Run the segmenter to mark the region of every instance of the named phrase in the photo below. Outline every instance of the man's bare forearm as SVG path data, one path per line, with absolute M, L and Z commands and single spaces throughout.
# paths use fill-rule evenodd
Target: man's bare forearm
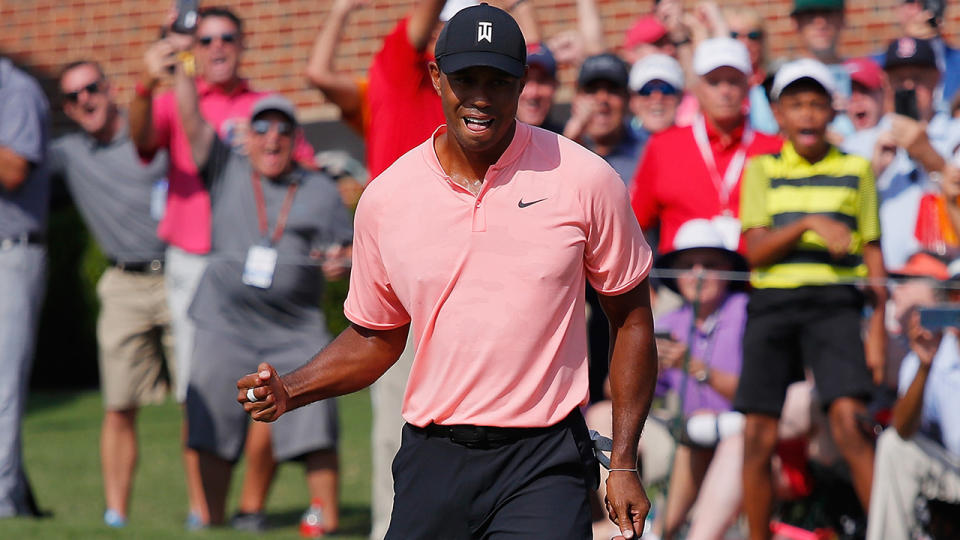
M 404 350 L 409 325 L 390 330 L 371 330 L 352 324 L 306 364 L 294 371 L 280 377 L 289 396 L 289 410 L 320 400 L 351 393 L 369 386 L 394 364 Z
M 892 424 L 900 436 L 905 439 L 912 437 L 920 427 L 921 414 L 926 383 L 930 372 L 930 366 L 921 363 L 906 393 L 898 399 L 893 408 L 892 415 Z
M 333 103 L 339 107 L 345 116 L 356 115 L 361 107 L 359 90 L 353 77 L 347 74 L 337 73 L 333 67 L 335 52 L 350 13 L 350 7 L 340 2 L 335 2 L 328 19 L 316 39 L 308 62 L 307 71 L 308 79 Z
M 600 302 L 610 321 L 611 329 L 611 342 L 610 381 L 613 406 L 613 448 L 611 454 L 611 468 L 635 468 L 637 464 L 637 444 L 653 398 L 658 371 L 657 354 L 653 332 L 653 321 L 649 301 L 649 284 L 645 279 L 639 286 L 627 293 L 613 297 L 600 295 Z
M 407 24 L 407 35 L 409 43 L 416 51 L 423 52 L 428 44 L 433 31 L 439 20 L 439 16 L 445 4 L 445 0 L 418 0 L 414 7 Z
M 4 146 L 0 146 L 0 186 L 6 191 L 11 192 L 15 191 L 25 182 L 29 175 L 31 166 L 30 162 L 12 150 Z
M 136 93 L 130 105 L 128 113 L 130 137 L 139 152 L 146 155 L 152 154 L 156 149 L 152 119 L 152 95 Z M 156 88 L 157 82 L 148 76 L 142 76 L 141 81 L 143 88 L 152 91 Z
M 214 138 L 216 134 L 212 127 L 206 122 L 201 113 L 199 105 L 199 99 L 194 78 L 184 72 L 182 66 L 178 66 L 174 84 L 177 100 L 179 117 L 185 134 L 190 146 L 193 159 L 198 168 L 202 168 L 209 157 Z

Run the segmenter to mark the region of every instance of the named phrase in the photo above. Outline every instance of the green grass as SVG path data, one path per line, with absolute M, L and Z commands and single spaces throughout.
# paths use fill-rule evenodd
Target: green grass
M 250 538 L 297 539 L 299 518 L 309 501 L 302 465 L 295 463 L 281 464 L 266 506 L 270 530 L 265 534 L 240 533 L 226 527 L 186 534 L 183 525 L 187 510 L 184 477 L 180 459 L 180 408 L 173 402 L 142 409 L 139 418 L 140 459 L 134 485 L 128 527 L 117 530 L 108 529 L 102 523 L 103 501 L 98 444 L 102 410 L 99 392 L 34 393 L 30 398 L 24 425 L 24 449 L 27 471 L 41 508 L 52 514 L 46 519 L 8 519 L 0 523 L 0 537 L 23 539 L 165 539 L 185 537 L 201 539 Z M 369 532 L 370 464 L 370 408 L 368 391 L 340 398 L 341 529 L 334 537 L 348 539 L 366 538 Z M 231 514 L 236 505 L 243 466 L 242 461 L 235 470 L 228 507 Z

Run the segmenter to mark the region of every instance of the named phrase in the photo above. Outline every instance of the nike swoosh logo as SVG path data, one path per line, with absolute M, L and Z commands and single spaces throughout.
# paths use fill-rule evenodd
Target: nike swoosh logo
M 529 202 L 523 202 L 522 197 L 518 203 L 518 207 L 521 208 L 525 208 L 532 205 L 543 201 L 547 199 L 545 198 Z

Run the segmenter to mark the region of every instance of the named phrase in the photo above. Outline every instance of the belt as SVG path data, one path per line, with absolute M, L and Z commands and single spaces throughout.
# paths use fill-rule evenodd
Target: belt
M 45 236 L 43 233 L 35 232 L 30 232 L 28 233 L 22 233 L 18 235 L 4 237 L 0 237 L 0 249 L 8 249 L 18 245 L 43 245 L 45 242 Z
M 153 259 L 153 260 L 142 262 L 133 262 L 109 260 L 109 263 L 120 271 L 134 273 L 155 274 L 163 272 L 164 261 L 160 259 Z
M 519 428 L 471 425 L 441 425 L 432 423 L 422 428 L 409 424 L 410 428 L 417 432 L 424 433 L 430 436 L 446 438 L 457 444 L 473 448 L 486 448 L 505 445 L 526 438 L 547 434 L 567 427 L 573 414 L 554 425 L 546 427 L 527 427 Z M 576 409 L 573 413 L 579 413 Z

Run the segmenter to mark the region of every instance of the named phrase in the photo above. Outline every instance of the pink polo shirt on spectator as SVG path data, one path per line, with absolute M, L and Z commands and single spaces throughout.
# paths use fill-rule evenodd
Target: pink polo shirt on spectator
M 209 195 L 204 187 L 192 158 L 188 141 L 179 118 L 175 94 L 171 90 L 155 96 L 153 103 L 153 128 L 158 149 L 167 149 L 169 154 L 168 187 L 167 203 L 163 218 L 160 222 L 157 233 L 160 238 L 169 244 L 195 254 L 204 254 L 210 251 L 210 224 L 211 215 Z M 240 123 L 248 122 L 253 103 L 269 93 L 252 91 L 244 79 L 230 94 L 198 78 L 196 82 L 201 114 L 217 131 L 220 137 L 229 144 L 233 138 L 235 127 Z M 299 131 L 293 156 L 296 161 L 307 164 L 314 164 L 314 151 Z
M 481 192 L 475 196 L 449 179 L 441 167 L 432 142 L 446 128 L 442 125 L 430 139 L 404 155 L 378 177 L 363 194 L 356 213 L 352 274 L 344 313 L 354 324 L 373 329 L 392 329 L 410 322 L 417 349 L 404 399 L 403 416 L 410 424 L 467 424 L 513 427 L 543 427 L 555 424 L 588 399 L 587 349 L 584 304 L 584 278 L 601 294 L 618 295 L 636 287 L 650 271 L 652 255 L 630 207 L 624 182 L 601 158 L 563 137 L 518 122 L 514 138 L 498 162 L 488 170 Z

